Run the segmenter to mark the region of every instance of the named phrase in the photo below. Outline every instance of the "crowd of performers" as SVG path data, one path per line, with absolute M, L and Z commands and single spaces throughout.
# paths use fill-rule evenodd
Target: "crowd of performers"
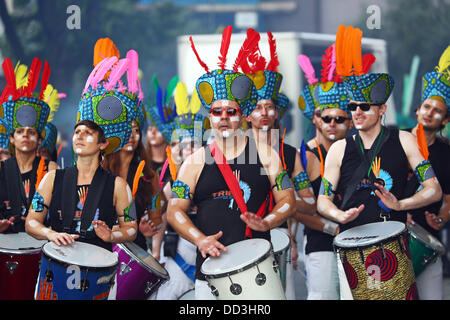
M 92 70 L 81 93 L 72 140 L 74 166 L 58 168 L 57 129 L 51 121 L 64 96 L 51 84 L 50 65 L 35 57 L 30 67 L 6 58 L 2 65 L 6 82 L 0 100 L 0 256 L 18 258 L 16 262 L 6 261 L 7 271 L 0 271 L 1 299 L 136 299 L 177 300 L 190 293 L 191 299 L 295 299 L 294 273 L 300 252 L 304 253 L 308 300 L 369 299 L 443 299 L 443 248 L 439 232 L 450 218 L 450 150 L 448 142 L 437 136 L 450 119 L 450 46 L 443 52 L 436 69 L 423 75 L 421 102 L 416 111 L 417 126 L 403 130 L 383 125 L 386 103 L 394 88 L 394 78 L 386 73 L 369 73 L 376 56 L 361 52 L 362 30 L 341 25 L 336 33 L 336 41 L 324 52 L 321 71 L 315 70 L 307 56 L 299 55 L 298 62 L 308 83 L 299 90 L 298 108 L 315 127 L 315 137 L 298 148 L 284 142 L 283 116 L 292 104 L 282 90 L 275 39 L 270 31 L 266 32 L 271 55 L 264 57 L 260 50 L 261 34 L 250 28 L 234 63 L 226 59 L 233 29 L 229 25 L 223 32 L 217 69 L 212 70 L 203 62 L 191 36 L 191 46 L 205 73 L 199 77 L 194 88 L 188 88 L 175 75 L 165 87 L 153 76 L 147 106 L 140 81 L 138 52 L 130 49 L 123 58 L 111 38 L 101 38 L 95 44 Z M 273 271 L 265 271 L 262 261 L 275 252 L 274 230 L 287 239 L 282 254 L 275 256 Z M 83 278 L 71 287 L 69 268 L 74 265 L 91 276 L 98 272 L 98 278 Z M 17 290 L 17 282 L 25 273 L 32 278 L 28 294 Z M 303 249 L 296 246 L 298 223 L 304 224 Z M 37 258 L 34 262 L 22 261 L 31 247 Z M 255 281 L 250 274 L 255 267 L 259 271 Z M 264 248 L 267 243 L 271 244 L 268 256 Z

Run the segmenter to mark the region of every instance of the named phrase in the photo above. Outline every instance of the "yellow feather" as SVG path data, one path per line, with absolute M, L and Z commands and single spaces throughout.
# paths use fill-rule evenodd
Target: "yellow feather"
M 201 106 L 201 102 L 199 98 L 198 93 L 196 89 L 194 89 L 194 90 L 191 97 L 190 103 L 188 109 L 191 110 L 192 113 L 195 114 L 199 111 Z
M 60 104 L 60 100 L 58 96 L 58 91 L 50 84 L 48 84 L 44 92 L 44 96 L 43 98 L 45 102 L 49 105 L 50 109 L 50 113 L 47 122 L 51 122 L 53 119 L 55 112 L 58 111 Z
M 16 86 L 18 89 L 22 87 L 27 85 L 28 80 L 28 76 L 27 72 L 28 68 L 26 65 L 20 64 L 20 60 L 15 67 Z
M 438 68 L 438 72 L 440 73 L 444 73 L 450 66 L 450 44 L 443 53 L 440 58 Z
M 184 114 L 188 113 L 189 109 L 188 110 L 189 97 L 187 89 L 185 84 L 179 81 L 175 89 L 175 93 L 174 98 L 176 106 L 177 114 Z

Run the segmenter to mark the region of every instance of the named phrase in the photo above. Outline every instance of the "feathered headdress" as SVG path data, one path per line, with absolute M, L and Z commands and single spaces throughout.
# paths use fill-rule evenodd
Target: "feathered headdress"
M 422 83 L 422 102 L 428 98 L 444 101 L 447 107 L 447 115 L 450 115 L 450 46 L 448 46 L 441 56 L 439 60 L 438 66 L 436 66 L 435 71 L 427 73 L 423 76 Z
M 362 40 L 362 30 L 350 26 L 340 25 L 337 32 L 335 45 L 336 55 L 336 69 L 338 74 L 343 77 L 343 82 L 350 98 L 355 101 L 362 101 L 375 104 L 384 104 L 388 99 L 394 87 L 394 81 L 392 77 L 386 73 L 367 73 L 375 60 L 373 55 L 369 54 L 362 56 L 361 42 Z
M 226 70 L 227 55 L 231 37 L 232 30 L 232 26 L 227 26 L 222 35 L 222 40 L 219 58 L 219 69 L 210 72 L 208 67 L 201 59 L 195 47 L 192 37 L 189 38 L 192 49 L 198 61 L 206 73 L 199 78 L 196 83 L 196 88 L 202 105 L 209 111 L 213 102 L 217 100 L 229 100 L 236 101 L 239 105 L 244 114 L 248 116 L 252 112 L 256 105 L 257 94 L 251 79 L 244 74 L 237 71 L 242 61 L 245 60 L 259 40 L 253 37 L 247 37 L 239 51 L 232 70 Z
M 97 63 L 87 79 L 79 105 L 77 117 L 77 123 L 82 120 L 89 120 L 95 122 L 102 128 L 109 143 L 104 154 L 109 154 L 121 149 L 128 141 L 131 134 L 131 121 L 137 119 L 139 108 L 142 108 L 143 93 L 138 75 L 138 53 L 134 50 L 129 50 L 125 58 L 119 59 L 118 54 L 113 45 L 107 41 L 111 50 L 107 50 L 101 51 L 102 46 L 98 42 L 103 43 L 105 39 L 99 39 L 96 44 L 94 51 L 94 63 Z M 106 56 L 101 60 L 98 56 Z

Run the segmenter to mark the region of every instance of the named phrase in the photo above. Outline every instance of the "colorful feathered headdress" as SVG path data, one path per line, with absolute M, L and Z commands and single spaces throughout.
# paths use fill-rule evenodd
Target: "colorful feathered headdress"
M 175 90 L 175 100 L 177 115 L 175 118 L 175 126 L 176 134 L 180 142 L 187 140 L 193 140 L 197 141 L 201 144 L 205 144 L 207 139 L 205 139 L 204 134 L 210 127 L 209 118 L 205 115 L 200 113 L 201 103 L 196 89 L 194 89 L 190 101 L 186 86 L 183 82 L 179 82 Z
M 306 79 L 308 83 L 301 92 L 301 93 L 298 99 L 298 106 L 303 115 L 308 119 L 312 120 L 314 114 L 314 110 L 319 106 L 319 101 L 318 92 L 320 83 L 316 76 L 315 70 L 309 58 L 305 55 L 302 54 L 298 56 L 298 62 L 305 75 Z
M 362 56 L 361 42 L 362 38 L 362 30 L 350 26 L 340 25 L 337 32 L 335 45 L 336 51 L 336 67 L 337 73 L 343 77 L 343 82 L 351 100 L 366 102 L 374 104 L 385 104 L 389 97 L 394 87 L 394 80 L 388 73 L 367 73 L 370 67 L 374 61 L 373 57 L 368 55 Z
M 151 90 L 154 92 L 149 95 L 154 97 L 153 101 L 150 100 L 149 106 L 147 108 L 147 115 L 153 126 L 156 126 L 159 131 L 163 136 L 165 140 L 169 145 L 172 140 L 174 127 L 174 120 L 177 114 L 177 112 L 173 96 L 179 79 L 177 76 L 172 77 L 164 92 L 157 79 L 156 75 L 153 74 Z
M 278 72 L 279 61 L 276 49 L 276 42 L 271 32 L 267 31 L 270 54 L 270 59 L 268 63 L 266 58 L 262 56 L 260 49 L 257 43 L 252 52 L 248 55 L 247 59 L 243 60 L 240 66 L 242 71 L 250 77 L 253 81 L 257 90 L 258 96 L 258 100 L 273 100 L 280 114 L 280 115 L 285 112 L 289 104 L 289 99 L 284 95 L 280 93 L 280 89 L 282 81 L 282 74 Z M 260 38 L 260 34 L 251 28 L 247 29 L 247 38 Z
M 437 100 L 444 101 L 447 107 L 447 115 L 450 115 L 450 46 L 448 46 L 441 56 L 437 67 L 435 71 L 427 73 L 423 76 L 422 83 L 422 102 L 428 98 Z
M 203 106 L 209 111 L 214 101 L 221 100 L 227 100 L 236 101 L 239 105 L 244 115 L 249 116 L 253 111 L 257 102 L 257 92 L 252 80 L 246 75 L 237 71 L 241 64 L 253 50 L 260 38 L 250 37 L 246 38 L 240 50 L 233 66 L 232 70 L 226 69 L 227 54 L 229 48 L 232 31 L 232 26 L 227 26 L 222 35 L 222 40 L 219 59 L 219 69 L 210 71 L 207 65 L 201 60 L 193 42 L 192 37 L 190 37 L 191 46 L 198 61 L 204 69 L 207 72 L 199 78 L 196 83 L 196 88 Z
M 117 52 L 113 50 L 115 46 L 110 46 L 110 52 L 105 51 L 100 54 L 106 58 L 96 60 L 95 57 L 98 52 L 94 51 L 94 61 L 99 61 L 92 71 L 87 80 L 84 88 L 82 97 L 79 104 L 77 118 L 77 123 L 82 120 L 89 120 L 94 122 L 102 128 L 109 143 L 105 151 L 106 155 L 119 150 L 128 142 L 131 134 L 132 120 L 137 119 L 137 110 L 142 107 L 143 94 L 138 76 L 138 53 L 134 50 L 129 50 L 126 55 L 126 58 L 119 59 Z M 126 85 L 121 78 L 126 74 Z
M 6 58 L 3 63 L 3 69 L 6 80 L 6 85 L 0 97 L 0 115 L 5 121 L 12 132 L 19 127 L 32 127 L 36 129 L 41 136 L 50 112 L 50 107 L 45 101 L 44 95 L 50 75 L 50 67 L 47 61 L 44 62 L 43 72 L 41 80 L 40 92 L 36 93 L 34 91 L 38 85 L 42 63 L 40 59 L 34 58 L 27 74 L 27 67 L 19 64 L 17 69 L 14 68 L 10 59 Z

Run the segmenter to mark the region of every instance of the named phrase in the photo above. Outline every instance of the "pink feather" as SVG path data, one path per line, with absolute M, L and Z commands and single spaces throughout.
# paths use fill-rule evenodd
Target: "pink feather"
M 100 83 L 105 77 L 105 76 L 109 71 L 114 69 L 113 65 L 117 62 L 118 58 L 115 56 L 113 56 L 106 59 L 106 60 L 97 71 L 92 80 L 93 83 L 91 84 L 92 88 L 96 89 Z
M 123 75 L 124 75 L 128 68 L 129 62 L 127 58 L 123 58 L 125 59 L 120 59 L 116 65 L 115 65 L 111 71 L 110 75 L 106 84 L 105 85 L 105 89 L 107 90 L 111 90 L 117 83 Z
M 85 94 L 90 86 L 92 86 L 96 84 L 94 80 L 96 74 L 99 69 L 106 63 L 107 59 L 103 59 L 97 64 L 91 72 L 85 84 L 85 86 L 83 90 L 83 94 Z
M 126 57 L 129 61 L 128 65 L 127 74 L 128 90 L 131 92 L 136 93 L 138 90 L 138 64 L 139 60 L 138 53 L 134 50 L 129 50 L 127 53 Z
M 138 77 L 138 81 L 137 79 L 138 83 L 139 89 L 138 99 L 140 100 L 143 100 L 144 96 L 144 94 L 141 88 L 141 83 Z
M 318 80 L 315 76 L 315 71 L 313 67 L 309 58 L 305 55 L 302 54 L 298 56 L 298 62 L 300 66 L 305 74 L 305 76 L 309 84 L 313 84 L 318 82 Z

